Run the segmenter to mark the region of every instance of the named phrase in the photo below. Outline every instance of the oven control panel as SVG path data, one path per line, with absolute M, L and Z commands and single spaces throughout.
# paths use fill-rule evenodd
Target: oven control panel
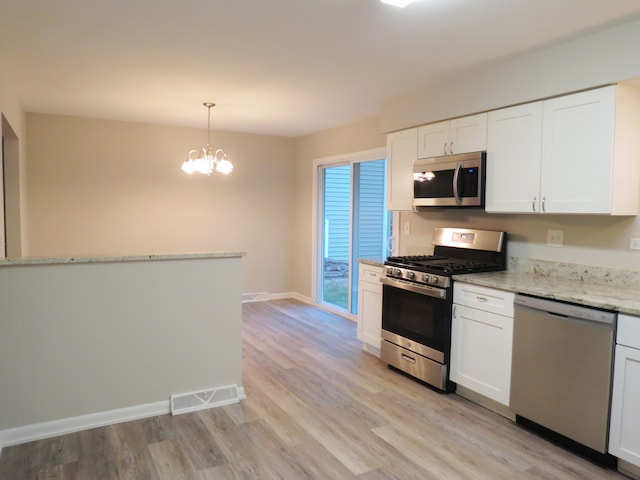
M 409 269 L 390 266 L 385 266 L 385 275 L 388 277 L 406 280 L 421 284 L 424 284 L 442 288 L 447 288 L 450 284 L 450 279 L 449 277 L 421 272 Z

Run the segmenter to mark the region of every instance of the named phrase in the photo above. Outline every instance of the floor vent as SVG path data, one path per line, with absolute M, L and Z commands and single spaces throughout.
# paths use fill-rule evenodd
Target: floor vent
M 271 295 L 267 292 L 259 292 L 255 293 L 242 293 L 242 302 L 245 303 L 254 302 L 267 301 L 271 299 Z
M 217 387 L 211 389 L 174 395 L 171 396 L 171 411 L 172 415 L 176 415 L 195 411 L 210 408 L 236 403 L 240 400 L 246 398 L 242 390 L 235 385 Z

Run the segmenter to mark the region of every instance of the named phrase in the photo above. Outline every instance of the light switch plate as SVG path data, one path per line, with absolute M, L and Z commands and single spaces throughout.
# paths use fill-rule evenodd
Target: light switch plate
M 405 235 L 409 235 L 411 231 L 411 225 L 409 221 L 405 221 L 404 224 L 404 233 Z
M 564 230 L 557 230 L 549 229 L 547 232 L 547 245 L 554 247 L 564 247 Z
M 630 241 L 629 248 L 633 250 L 640 250 L 640 238 L 636 238 L 631 238 Z

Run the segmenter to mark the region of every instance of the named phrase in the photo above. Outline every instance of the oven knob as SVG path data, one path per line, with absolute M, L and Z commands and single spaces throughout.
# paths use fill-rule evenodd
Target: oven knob
M 398 277 L 402 277 L 402 273 L 401 269 L 395 269 L 394 274 L 394 275 Z
M 406 277 L 406 278 L 411 280 L 415 279 L 415 273 L 413 272 L 407 272 Z
M 430 279 L 430 283 L 435 284 L 439 283 L 438 282 L 438 277 L 436 276 L 431 276 Z

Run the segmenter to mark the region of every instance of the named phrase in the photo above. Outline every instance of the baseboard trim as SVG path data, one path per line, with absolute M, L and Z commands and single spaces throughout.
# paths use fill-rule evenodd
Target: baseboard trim
M 0 451 L 5 447 L 29 442 L 94 428 L 170 413 L 170 401 L 166 400 L 157 402 L 79 416 L 8 429 L 0 431 Z
M 618 466 L 617 470 L 624 475 L 635 480 L 640 479 L 640 466 L 635 465 L 629 462 L 619 458 L 618 461 Z
M 257 292 L 253 293 L 242 293 L 242 303 L 249 303 L 292 298 L 308 304 L 313 304 L 312 299 L 296 292 L 268 293 L 270 292 Z
M 284 298 L 291 298 L 302 302 L 311 305 L 317 306 L 315 302 L 313 301 L 311 297 L 308 297 L 301 294 L 297 292 L 289 292 L 286 297 L 281 297 Z
M 380 348 L 378 347 L 373 346 L 365 342 L 363 342 L 362 350 L 370 354 L 379 358 L 380 358 Z
M 511 411 L 508 407 L 496 401 L 465 387 L 458 384 L 456 388 L 456 394 L 466 399 L 492 411 L 509 419 L 515 422 L 515 412 Z

